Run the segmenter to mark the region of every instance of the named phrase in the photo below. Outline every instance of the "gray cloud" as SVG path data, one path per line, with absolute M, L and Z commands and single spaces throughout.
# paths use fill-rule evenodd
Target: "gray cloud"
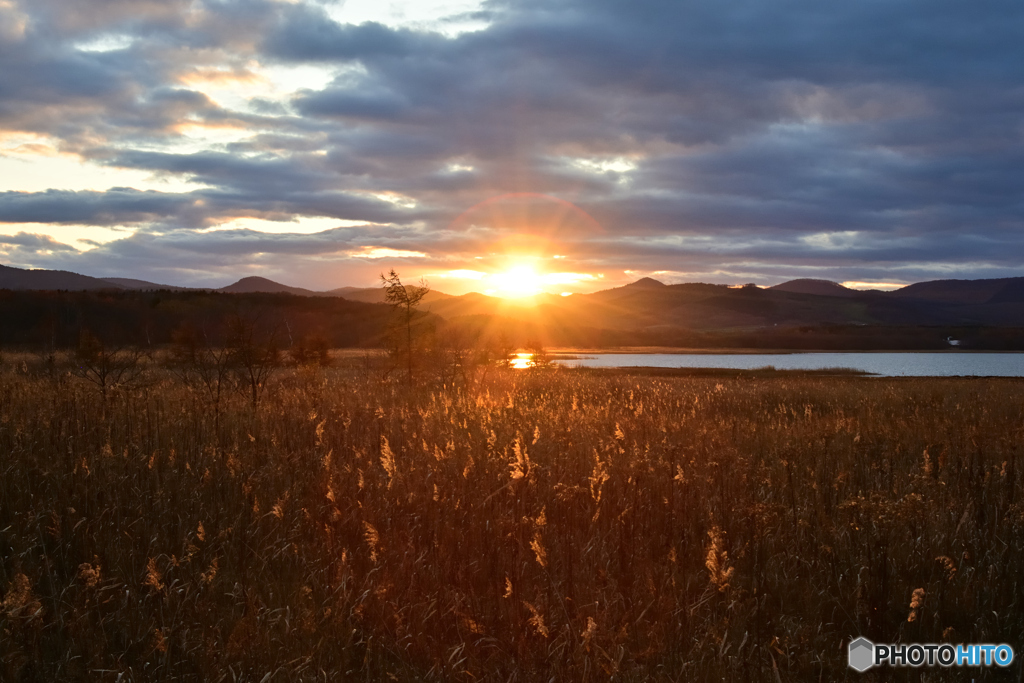
M 1017 274 L 1022 270 L 1024 213 L 1019 194 L 1024 168 L 1020 121 L 1024 108 L 1024 6 L 1005 0 L 979 7 L 946 0 L 827 4 L 806 0 L 699 2 L 580 0 L 491 0 L 486 7 L 487 29 L 453 36 L 374 23 L 339 25 L 319 5 L 232 1 L 192 3 L 26 0 L 16 7 L 28 18 L 24 31 L 0 32 L 0 129 L 51 135 L 63 149 L 112 167 L 142 170 L 205 184 L 208 189 L 173 194 L 117 188 L 102 192 L 0 193 L 0 221 L 139 226 L 140 232 L 76 256 L 39 247 L 34 263 L 75 269 L 71 256 L 107 274 L 169 259 L 180 277 L 198 279 L 221 257 L 235 268 L 293 270 L 295 285 L 309 273 L 308 258 L 345 259 L 344 249 L 385 244 L 428 253 L 431 267 L 457 260 L 515 226 L 453 221 L 470 206 L 504 193 L 543 193 L 574 202 L 601 223 L 601 236 L 559 233 L 576 268 L 702 273 L 709 279 L 754 274 L 774 282 L 790 274 L 865 280 L 893 270 L 918 276 Z M 208 72 L 246 74 L 255 64 L 336 68 L 336 78 L 322 90 L 298 90 L 289 103 L 257 98 L 242 112 L 203 94 L 187 77 Z M 353 231 L 289 237 L 195 232 L 237 215 L 282 220 L 312 215 L 373 224 Z M 183 122 L 250 131 L 252 137 L 184 151 L 176 148 Z M 127 36 L 124 48 L 87 53 L 75 46 L 105 36 Z
M 190 202 L 187 197 L 150 191 L 143 192 L 129 188 L 114 188 L 105 192 L 78 192 L 53 190 L 37 193 L 7 192 L 0 193 L 0 222 L 111 225 L 129 224 L 157 220 L 179 211 Z
M 70 253 L 77 253 L 77 250 L 70 246 L 57 241 L 49 236 L 23 232 L 20 232 L 14 235 L 0 235 L 0 249 L 8 249 L 12 247 L 35 251 L 52 251 Z
M 424 36 L 408 30 L 394 30 L 376 22 L 370 22 L 359 25 L 339 25 L 317 7 L 298 5 L 282 9 L 280 21 L 269 34 L 263 44 L 264 51 L 270 56 L 298 62 L 312 61 L 335 62 L 360 61 L 382 57 L 404 58 L 414 56 L 418 51 L 431 49 L 431 43 L 437 44 L 441 39 Z

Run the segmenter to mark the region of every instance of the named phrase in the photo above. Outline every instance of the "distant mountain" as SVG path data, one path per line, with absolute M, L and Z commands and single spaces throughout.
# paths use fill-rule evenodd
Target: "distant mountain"
M 105 280 L 66 271 L 40 270 L 29 270 L 0 265 L 0 289 L 21 290 L 79 290 L 118 289 L 122 287 Z
M 892 292 L 891 296 L 902 299 L 913 299 L 951 304 L 982 304 L 991 302 L 1005 288 L 1019 288 L 1024 282 L 1024 278 L 1000 278 L 1002 279 L 960 280 L 955 279 L 930 281 L 912 284 Z
M 964 304 L 899 297 L 887 292 L 852 290 L 831 282 L 796 282 L 790 287 L 736 287 L 696 283 L 669 285 L 641 282 L 589 294 L 509 300 L 474 293 L 448 299 L 428 308 L 434 313 L 449 320 L 481 315 L 521 322 L 524 326 L 544 330 L 546 339 L 584 338 L 583 330 L 606 331 L 620 335 L 647 335 L 647 339 L 664 339 L 666 343 L 685 334 L 718 332 L 743 333 L 797 328 L 806 329 L 834 326 L 878 327 L 909 326 L 945 327 L 958 326 L 987 327 L 1024 327 L 1024 277 L 1019 286 L 1005 283 L 987 289 L 1002 293 L 981 304 Z
M 350 286 L 343 287 L 329 290 L 325 294 L 342 297 L 354 301 L 361 301 L 374 303 L 378 303 L 384 301 L 382 288 L 378 287 L 363 288 Z
M 217 290 L 226 293 L 286 293 L 303 296 L 318 296 L 322 294 L 311 290 L 284 285 L 263 277 L 251 276 L 243 278 L 232 284 Z
M 794 279 L 769 288 L 773 290 L 803 294 L 810 294 L 822 296 L 852 297 L 856 295 L 856 290 L 851 289 L 832 281 L 819 279 Z
M 909 327 L 941 329 L 954 328 L 1024 328 L 1024 278 L 977 280 L 943 280 L 919 283 L 891 292 L 853 290 L 827 280 L 797 279 L 764 289 L 754 286 L 735 287 L 698 283 L 668 285 L 649 277 L 621 287 L 565 297 L 546 294 L 510 300 L 477 293 L 454 296 L 432 290 L 424 297 L 423 310 L 447 321 L 459 321 L 477 330 L 521 330 L 544 340 L 585 345 L 589 343 L 670 344 L 702 343 L 692 335 L 720 334 L 755 335 L 746 343 L 756 346 L 758 336 L 784 330 L 824 330 L 831 327 L 880 328 Z M 0 266 L 0 290 L 89 290 L 108 289 L 120 291 L 187 290 L 183 288 L 126 278 L 95 278 L 63 271 L 29 270 Z M 381 304 L 385 298 L 381 287 L 345 287 L 323 292 L 285 285 L 262 277 L 246 277 L 222 289 L 205 291 L 235 294 L 286 293 L 306 297 L 341 298 L 362 304 Z M 950 331 L 938 337 L 943 343 Z
M 101 278 L 106 282 L 119 287 L 130 290 L 154 291 L 158 290 L 177 291 L 188 291 L 194 288 L 159 284 L 141 280 L 126 278 Z
M 988 302 L 989 304 L 1008 303 L 1019 303 L 1024 302 L 1024 278 L 1010 278 L 1006 283 Z
M 645 277 L 625 286 L 634 289 L 649 289 L 653 288 L 655 289 L 667 286 L 660 281 L 649 277 Z

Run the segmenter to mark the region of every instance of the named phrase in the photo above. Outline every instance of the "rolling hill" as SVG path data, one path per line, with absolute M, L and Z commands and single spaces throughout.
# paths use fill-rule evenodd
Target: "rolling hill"
M 855 296 L 857 291 L 846 287 L 833 281 L 817 279 L 796 279 L 773 286 L 770 289 L 801 294 L 811 294 L 823 296 L 850 297 Z
M 151 291 L 165 290 L 170 291 L 189 291 L 191 288 L 160 284 L 141 280 L 126 278 L 103 278 L 104 281 L 117 287 L 130 290 Z
M 17 290 L 59 290 L 82 291 L 119 288 L 119 286 L 105 280 L 66 271 L 38 270 L 28 270 L 0 265 L 0 289 Z
M 964 336 L 964 329 L 1024 328 L 1024 277 L 983 280 L 940 280 L 914 284 L 892 292 L 853 290 L 827 280 L 797 279 L 767 288 L 696 283 L 666 284 L 648 277 L 624 286 L 566 297 L 545 294 L 519 299 L 506 299 L 473 293 L 455 296 L 431 290 L 422 302 L 422 309 L 445 322 L 481 333 L 517 334 L 551 344 L 599 345 L 604 344 L 653 344 L 678 345 L 715 343 L 716 335 L 743 336 L 749 345 L 785 334 L 822 335 L 826 329 L 843 328 L 862 336 L 865 330 L 904 328 L 936 329 L 928 336 L 943 342 L 947 335 Z M 371 305 L 382 305 L 385 296 L 381 288 L 342 287 L 325 293 L 286 285 L 261 277 L 247 277 L 218 290 L 195 290 L 124 278 L 96 278 L 64 271 L 25 270 L 0 265 L 0 289 L 19 291 L 32 290 L 170 292 L 201 291 L 240 295 L 288 295 L 300 297 L 341 299 Z
M 284 293 L 305 296 L 315 296 L 321 294 L 310 290 L 281 284 L 263 277 L 251 276 L 243 278 L 232 284 L 216 290 L 225 293 Z
M 993 302 L 1004 289 L 1010 288 L 1019 290 L 1024 282 L 1024 278 L 1004 278 L 1000 279 L 964 280 L 940 280 L 917 283 L 906 286 L 891 293 L 894 298 L 939 302 L 946 304 L 984 304 Z

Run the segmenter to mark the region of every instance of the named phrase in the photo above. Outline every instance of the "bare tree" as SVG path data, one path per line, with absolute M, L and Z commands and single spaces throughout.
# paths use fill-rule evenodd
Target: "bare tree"
M 330 349 L 330 343 L 326 336 L 316 333 L 309 333 L 300 338 L 298 342 L 292 344 L 289 351 L 292 360 L 299 366 L 314 366 L 327 367 L 331 364 Z
M 530 355 L 530 368 L 535 369 L 549 369 L 554 367 L 552 360 L 543 345 L 539 340 L 532 340 L 526 344 L 527 351 Z
M 109 392 L 112 388 L 137 381 L 142 376 L 142 368 L 140 364 L 142 353 L 134 347 L 109 348 L 87 329 L 83 327 L 81 331 L 72 372 L 95 385 L 99 391 L 105 408 Z
M 429 291 L 429 285 L 422 279 L 419 287 L 408 287 L 403 285 L 397 272 L 392 268 L 386 277 L 382 272 L 380 276 L 385 295 L 385 301 L 392 306 L 393 311 L 398 315 L 398 327 L 403 338 L 396 346 L 396 352 L 399 357 L 404 359 L 407 370 L 407 381 L 412 385 L 414 370 L 413 322 L 417 312 L 417 308 Z
M 231 353 L 229 349 L 213 344 L 206 333 L 186 323 L 173 332 L 170 362 L 171 371 L 188 386 L 195 387 L 202 390 L 213 409 L 215 432 L 219 434 L 220 415 L 222 395 L 229 385 L 231 369 Z
M 235 314 L 228 319 L 227 348 L 231 365 L 234 369 L 242 387 L 248 390 L 252 406 L 255 411 L 269 379 L 281 365 L 281 355 L 277 339 L 277 328 L 266 329 L 258 315 Z
M 500 367 L 507 368 L 511 366 L 512 358 L 515 352 L 515 346 L 511 341 L 506 333 L 503 332 L 498 335 L 489 339 L 484 351 L 486 357 L 485 362 L 497 364 Z

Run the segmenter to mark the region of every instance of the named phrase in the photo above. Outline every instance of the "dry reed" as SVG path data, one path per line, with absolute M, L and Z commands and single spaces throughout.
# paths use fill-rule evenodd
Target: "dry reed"
M 1021 643 L 1024 587 L 1016 570 L 1024 564 L 1024 504 L 1016 461 L 1023 434 L 1024 383 L 1014 380 L 960 380 L 643 378 L 563 372 L 490 372 L 471 388 L 408 388 L 345 367 L 288 371 L 268 387 L 257 409 L 240 393 L 223 398 L 215 417 L 205 395 L 155 368 L 135 389 L 115 388 L 101 402 L 94 388 L 72 376 L 36 375 L 16 362 L 0 373 L 0 680 L 477 680 L 837 680 L 846 678 L 845 645 L 851 639 Z

